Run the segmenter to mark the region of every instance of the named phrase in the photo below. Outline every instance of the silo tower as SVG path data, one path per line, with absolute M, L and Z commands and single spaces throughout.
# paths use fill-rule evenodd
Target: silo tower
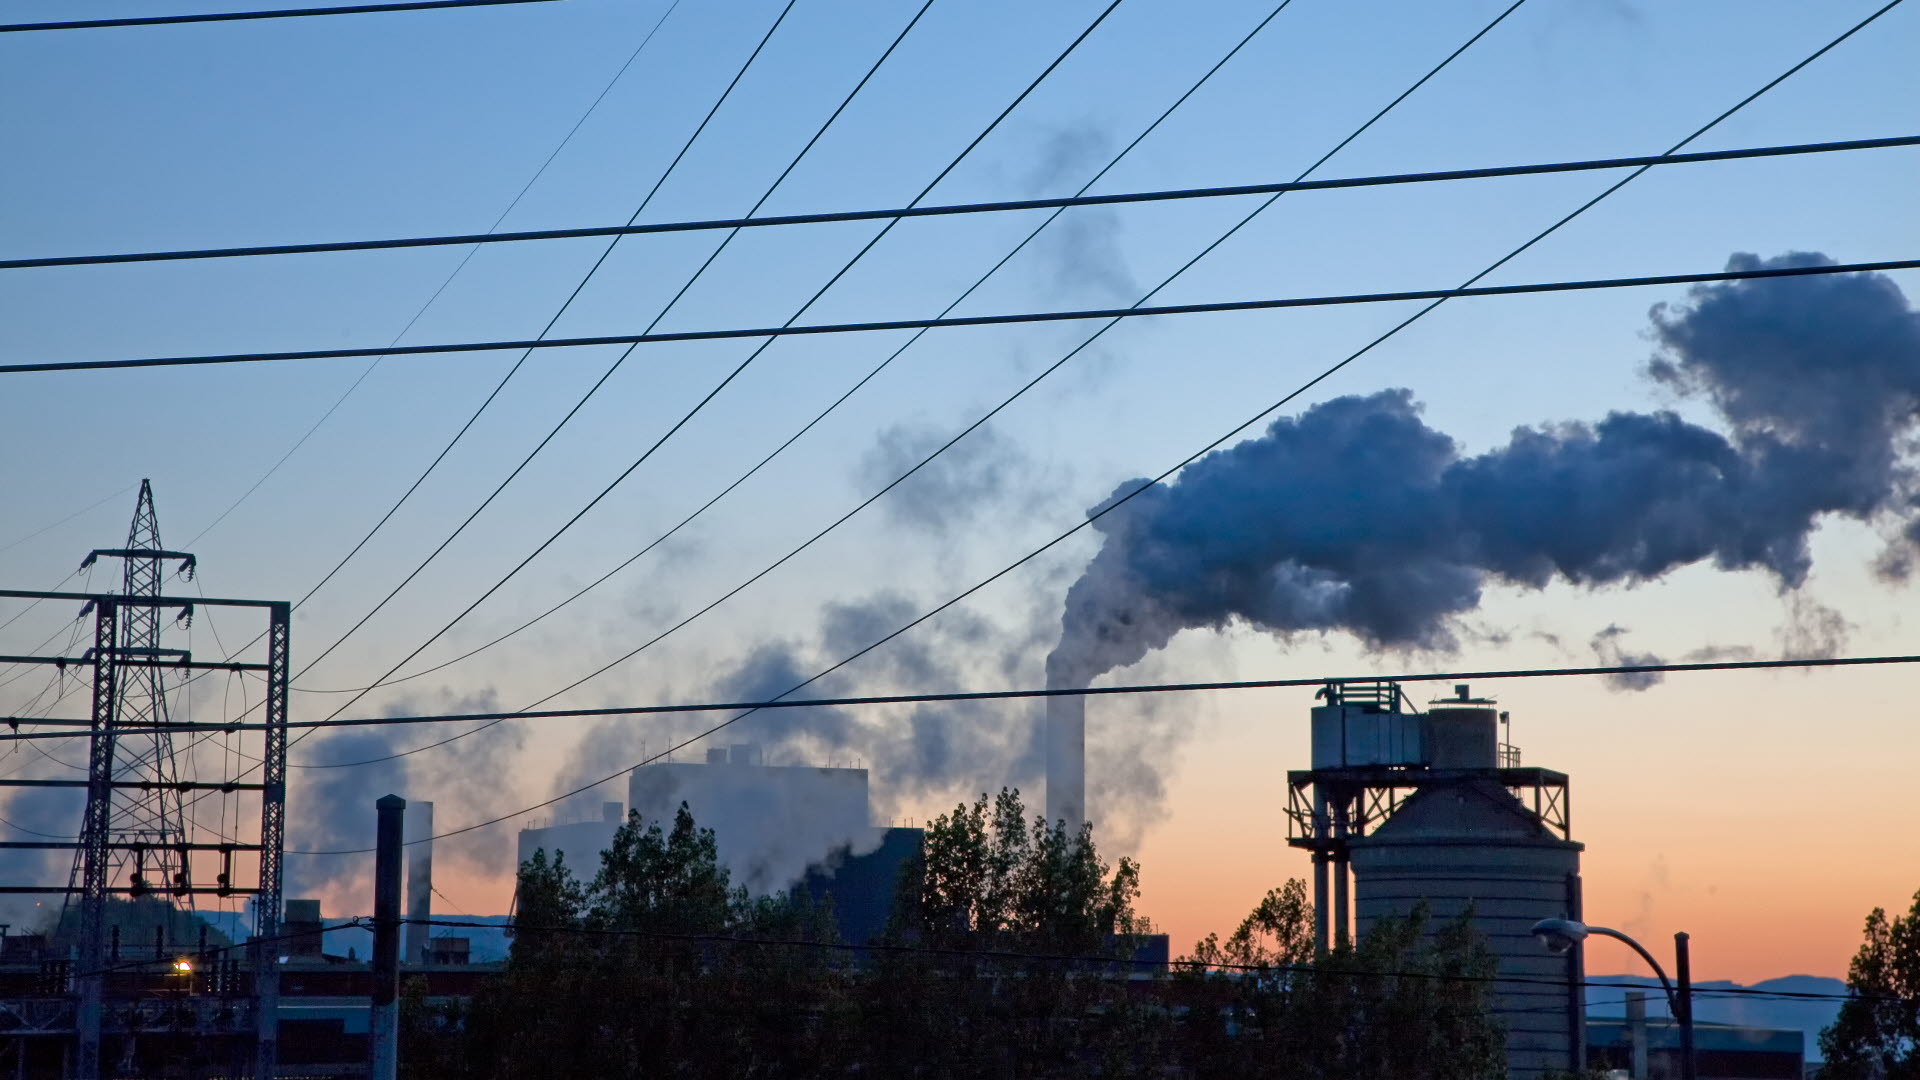
M 1289 844 L 1312 852 L 1318 938 L 1322 948 L 1385 917 L 1404 918 L 1423 902 L 1435 926 L 1469 913 L 1499 965 L 1492 1006 L 1507 1031 L 1509 1075 L 1530 1079 L 1551 1071 L 1583 1068 L 1584 1028 L 1580 989 L 1583 972 L 1580 950 L 1553 956 L 1529 932 L 1542 917 L 1581 918 L 1579 844 L 1571 840 L 1567 775 L 1520 764 L 1518 750 L 1500 736 L 1506 717 L 1491 700 L 1472 697 L 1466 685 L 1419 712 L 1393 683 L 1328 684 L 1312 712 L 1312 769 L 1289 772 Z

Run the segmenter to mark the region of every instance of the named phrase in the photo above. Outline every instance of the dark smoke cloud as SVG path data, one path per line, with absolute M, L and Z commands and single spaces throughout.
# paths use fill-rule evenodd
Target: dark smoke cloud
M 1739 282 L 1696 288 L 1685 305 L 1656 307 L 1651 315 L 1662 352 L 1647 368 L 1653 380 L 1713 407 L 1726 430 L 1709 429 L 1670 412 L 1610 414 L 1596 422 L 1518 428 L 1506 444 L 1472 457 L 1424 422 L 1407 390 L 1339 398 L 1275 422 L 1259 437 L 1215 453 L 1097 523 L 1103 545 L 1067 597 L 1061 640 L 1047 661 L 1050 683 L 1079 685 L 1161 647 L 1181 628 L 1221 628 L 1237 620 L 1282 637 L 1346 631 L 1374 650 L 1451 650 L 1489 583 L 1539 589 L 1556 580 L 1587 587 L 1638 584 L 1695 563 L 1768 573 L 1788 596 L 1795 647 L 1833 648 L 1845 624 L 1793 606 L 1810 569 L 1809 536 L 1822 517 L 1837 516 L 1892 529 L 1895 539 L 1882 567 L 1907 566 L 1920 527 L 1914 471 L 1904 458 L 1920 403 L 1920 321 L 1890 279 L 1871 274 Z M 1730 268 L 1830 264 L 1823 255 L 1794 253 L 1769 261 L 1736 254 Z

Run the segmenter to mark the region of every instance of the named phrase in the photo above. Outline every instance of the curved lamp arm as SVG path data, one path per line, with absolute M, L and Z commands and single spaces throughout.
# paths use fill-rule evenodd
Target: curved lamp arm
M 1588 924 L 1585 928 L 1589 934 L 1608 937 L 1623 942 L 1635 951 L 1651 968 L 1660 980 L 1669 1002 L 1670 1012 L 1676 1021 L 1682 1018 L 1683 1010 L 1675 988 L 1662 967 L 1652 954 L 1628 935 L 1612 929 Z

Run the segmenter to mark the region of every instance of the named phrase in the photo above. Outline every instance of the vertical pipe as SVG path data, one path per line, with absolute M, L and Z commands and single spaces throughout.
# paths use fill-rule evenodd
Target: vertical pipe
M 1646 993 L 1639 991 L 1628 991 L 1625 996 L 1626 1014 L 1630 1046 L 1630 1080 L 1647 1080 L 1648 1051 L 1646 1013 Z
M 1680 1011 L 1681 1061 L 1682 1080 L 1696 1080 L 1693 1005 L 1690 967 L 1689 936 L 1686 932 L 1677 932 L 1675 938 L 1677 990 L 1677 1003 Z
M 403 841 L 405 800 L 391 793 L 376 801 L 378 815 L 375 870 L 374 932 L 370 1028 L 370 1080 L 397 1080 L 398 992 Z
M 1336 846 L 1332 854 L 1333 894 L 1333 909 L 1332 932 L 1334 945 L 1342 945 L 1351 942 L 1349 917 L 1351 909 L 1349 893 L 1350 874 L 1347 844 L 1352 807 L 1350 789 L 1343 789 L 1339 796 L 1331 802 L 1332 818 L 1331 825 Z
M 1315 850 L 1312 855 L 1314 880 L 1315 955 L 1323 955 L 1329 950 L 1328 854 L 1321 850 Z
M 407 805 L 405 816 L 405 839 L 407 843 L 406 872 L 406 914 L 408 921 L 403 934 L 402 963 L 420 964 L 425 962 L 431 929 L 432 901 L 432 867 L 433 805 L 432 801 L 416 800 Z
M 1313 791 L 1313 811 L 1312 838 L 1315 844 L 1312 855 L 1314 878 L 1314 915 L 1316 956 L 1324 956 L 1330 948 L 1329 855 L 1330 839 L 1329 796 L 1324 784 L 1316 780 Z
M 1079 696 L 1061 696 L 1046 699 L 1046 814 L 1049 825 L 1063 822 L 1070 837 L 1077 834 L 1085 820 L 1085 700 Z
M 1333 935 L 1336 943 L 1348 943 L 1352 941 L 1350 918 L 1351 905 L 1349 893 L 1350 871 L 1348 855 L 1343 846 L 1333 857 L 1333 895 L 1334 916 Z
M 1583 1074 L 1587 1068 L 1584 948 L 1584 942 L 1576 942 L 1566 957 L 1566 976 L 1568 988 L 1566 1021 L 1569 1041 L 1568 1070 L 1576 1074 Z M 1567 917 L 1577 921 L 1584 920 L 1582 880 L 1578 872 L 1567 874 L 1565 902 Z

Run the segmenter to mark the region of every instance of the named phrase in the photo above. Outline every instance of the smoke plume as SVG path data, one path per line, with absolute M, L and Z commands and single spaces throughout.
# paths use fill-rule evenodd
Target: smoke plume
M 1489 584 L 1538 589 L 1556 581 L 1589 587 L 1639 584 L 1696 563 L 1768 574 L 1790 600 L 1791 645 L 1830 651 L 1845 621 L 1794 596 L 1810 572 L 1809 535 L 1828 516 L 1869 523 L 1892 537 L 1876 568 L 1889 579 L 1908 575 L 1920 535 L 1920 486 L 1906 457 L 1920 403 L 1920 320 L 1892 280 L 1874 273 L 1726 283 L 1695 288 L 1684 305 L 1654 307 L 1650 316 L 1660 351 L 1646 369 L 1655 383 L 1709 407 L 1721 424 L 1709 428 L 1669 411 L 1611 413 L 1599 420 L 1517 428 L 1505 444 L 1469 457 L 1451 437 L 1427 425 L 1407 389 L 1338 398 L 1273 422 L 1262 435 L 1208 456 L 1095 523 L 1102 546 L 1067 595 L 1060 639 L 1047 661 L 1049 686 L 1079 686 L 1162 647 L 1180 630 L 1243 622 L 1281 638 L 1346 631 L 1374 651 L 1453 649 Z M 1832 264 L 1824 254 L 1792 253 L 1770 260 L 1735 254 L 1730 269 Z M 1118 486 L 1114 499 L 1141 485 L 1137 479 Z M 1593 646 L 1619 648 L 1605 631 Z
M 490 816 L 496 794 L 507 789 L 513 760 L 525 743 L 522 725 L 507 723 L 419 755 L 393 756 L 448 736 L 437 726 L 353 727 L 330 734 L 298 761 L 311 764 L 371 761 L 354 767 L 294 769 L 288 797 L 288 849 L 284 894 L 289 898 L 319 898 L 328 917 L 372 910 L 373 854 L 299 855 L 292 852 L 362 849 L 373 846 L 377 816 L 374 801 L 387 794 L 435 802 L 440 822 Z M 391 701 L 379 714 L 386 717 L 499 711 L 499 700 L 491 688 L 463 696 L 444 688 L 434 692 L 404 695 Z M 436 845 L 436 863 L 490 873 L 500 865 L 499 839 L 483 830 Z

